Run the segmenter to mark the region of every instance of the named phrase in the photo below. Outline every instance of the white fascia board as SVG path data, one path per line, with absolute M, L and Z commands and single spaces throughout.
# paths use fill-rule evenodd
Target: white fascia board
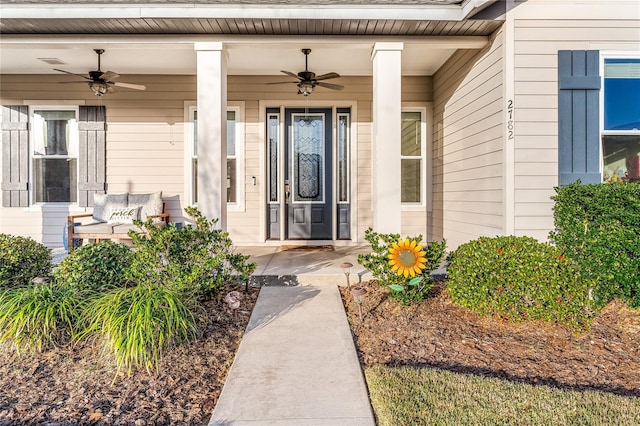
M 466 19 L 483 9 L 492 4 L 498 0 L 468 0 L 462 5 L 463 15 L 463 19 Z
M 438 20 L 460 21 L 465 19 L 465 8 L 452 5 L 426 5 L 421 7 L 392 5 L 385 6 L 375 5 L 322 6 L 308 5 L 304 7 L 280 6 L 276 5 L 243 7 L 220 5 L 185 4 L 181 6 L 167 5 L 147 5 L 143 7 L 131 5 L 60 5 L 44 7 L 40 5 L 3 5 L 2 10 L 3 19 L 87 19 L 190 18 L 245 19 L 298 19 L 321 20 L 349 19 L 390 20 Z M 475 3 L 492 2 L 496 0 L 471 0 Z
M 489 36 L 443 36 L 421 37 L 383 36 L 289 36 L 240 35 L 236 36 L 227 36 L 215 36 L 214 41 L 232 45 L 270 45 L 277 44 L 281 45 L 307 43 L 313 44 L 369 46 L 377 42 L 401 42 L 407 45 L 418 45 L 431 48 L 452 49 L 481 49 L 489 43 Z M 99 43 L 113 45 L 122 45 L 130 49 L 144 49 L 151 45 L 161 45 L 167 48 L 194 50 L 194 43 L 212 42 L 212 37 L 204 35 L 193 36 L 189 35 L 54 35 L 29 35 L 7 34 L 0 37 L 0 46 L 8 47 L 17 46 L 39 48 L 67 48 L 71 45 L 93 45 Z

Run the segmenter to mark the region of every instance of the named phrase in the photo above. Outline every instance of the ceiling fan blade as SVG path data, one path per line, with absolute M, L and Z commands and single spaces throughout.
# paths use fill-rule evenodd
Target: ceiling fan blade
M 76 84 L 81 83 L 86 84 L 91 82 L 89 81 L 65 81 L 61 82 L 57 82 L 60 84 Z
M 281 70 L 281 72 L 287 75 L 297 79 L 298 77 L 299 79 L 298 75 L 288 71 Z
M 317 81 L 329 79 L 338 78 L 340 77 L 340 75 L 334 72 L 330 72 L 330 73 L 323 74 L 319 76 L 316 76 L 315 79 Z
M 113 85 L 107 84 L 106 94 L 107 93 L 114 93 L 118 92 L 111 86 Z
M 63 73 L 76 76 L 81 77 L 85 79 L 90 80 L 90 78 L 89 77 L 85 75 L 79 74 L 74 73 L 59 69 L 54 69 L 54 71 L 62 72 Z
M 119 82 L 112 82 L 114 83 L 109 83 L 115 86 L 138 90 L 145 90 L 147 86 L 143 85 L 135 84 Z
M 110 81 L 116 79 L 120 77 L 120 75 L 114 72 L 110 71 L 103 72 L 100 78 L 104 80 Z
M 344 88 L 344 86 L 340 85 L 327 83 L 319 82 L 315 84 L 318 86 L 328 88 L 334 90 L 343 90 Z
M 293 82 L 289 81 L 284 81 L 286 82 L 274 82 L 264 83 L 268 85 L 283 84 L 297 84 L 300 82 L 298 81 Z

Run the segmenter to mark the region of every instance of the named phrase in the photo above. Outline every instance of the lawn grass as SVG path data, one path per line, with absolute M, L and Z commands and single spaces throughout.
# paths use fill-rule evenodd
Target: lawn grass
M 640 425 L 640 398 L 626 397 L 595 391 L 570 391 L 513 382 L 492 378 L 455 373 L 431 368 L 390 367 L 376 366 L 365 370 L 372 404 L 380 426 L 425 425 Z

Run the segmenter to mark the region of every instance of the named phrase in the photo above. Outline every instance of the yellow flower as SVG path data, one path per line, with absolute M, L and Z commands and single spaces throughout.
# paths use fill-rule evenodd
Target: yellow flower
M 404 239 L 401 238 L 397 243 L 393 243 L 389 249 L 388 262 L 394 272 L 400 275 L 404 275 L 407 279 L 409 276 L 413 277 L 420 274 L 424 270 L 426 263 L 426 254 L 419 242 L 408 238 Z

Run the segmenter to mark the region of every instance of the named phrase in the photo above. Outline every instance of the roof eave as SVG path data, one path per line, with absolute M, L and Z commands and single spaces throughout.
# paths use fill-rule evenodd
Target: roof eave
M 471 16 L 497 0 L 468 0 L 460 6 L 452 5 L 365 5 L 307 5 L 303 8 L 289 5 L 254 5 L 188 4 L 176 5 L 148 4 L 144 5 L 136 4 L 59 4 L 47 6 L 40 5 L 3 5 L 2 10 L 3 19 L 114 19 L 175 18 L 260 19 L 299 19 L 322 20 L 345 19 L 396 20 L 414 21 L 419 20 L 444 21 L 461 21 Z

